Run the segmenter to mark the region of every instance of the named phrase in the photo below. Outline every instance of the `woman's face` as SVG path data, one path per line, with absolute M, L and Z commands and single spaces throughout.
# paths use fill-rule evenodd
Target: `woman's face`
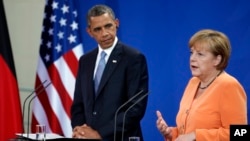
M 200 78 L 200 79 L 208 77 L 216 71 L 216 67 L 219 63 L 220 60 L 218 56 L 217 57 L 213 55 L 209 49 L 208 45 L 203 43 L 204 44 L 199 43 L 195 43 L 190 49 L 191 49 L 190 54 L 190 67 L 192 75 Z

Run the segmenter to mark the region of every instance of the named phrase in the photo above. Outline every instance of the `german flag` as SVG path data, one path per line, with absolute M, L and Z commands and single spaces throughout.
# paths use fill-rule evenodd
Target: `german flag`
M 0 0 L 0 140 L 2 141 L 6 141 L 12 138 L 15 138 L 15 133 L 23 133 L 22 120 L 22 115 L 20 101 L 18 86 L 17 80 L 14 63 L 11 47 L 8 30 L 5 13 L 4 9 L 3 0 Z

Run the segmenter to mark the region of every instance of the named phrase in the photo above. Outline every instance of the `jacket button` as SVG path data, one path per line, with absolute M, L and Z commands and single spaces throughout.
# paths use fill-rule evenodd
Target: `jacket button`
M 95 111 L 94 110 L 93 115 L 97 115 L 97 112 Z

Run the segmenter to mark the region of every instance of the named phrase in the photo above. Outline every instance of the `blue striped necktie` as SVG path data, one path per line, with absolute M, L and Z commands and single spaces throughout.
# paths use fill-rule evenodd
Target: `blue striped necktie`
M 101 57 L 99 61 L 99 64 L 98 64 L 96 72 L 94 81 L 95 83 L 95 90 L 96 94 L 97 92 L 101 78 L 106 64 L 105 58 L 106 54 L 103 50 L 101 53 Z

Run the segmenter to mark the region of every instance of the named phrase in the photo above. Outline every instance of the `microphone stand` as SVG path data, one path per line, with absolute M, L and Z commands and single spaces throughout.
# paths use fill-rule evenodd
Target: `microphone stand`
M 50 83 L 46 85 L 43 89 L 36 93 L 37 94 L 33 96 L 30 100 L 28 106 L 28 121 L 27 125 L 28 123 L 27 128 L 27 136 L 29 139 L 29 125 L 30 123 L 29 122 L 30 118 L 29 120 L 30 109 L 30 105 L 34 98 L 35 98 L 45 90 L 51 83 L 50 81 Z
M 133 106 L 134 108 L 134 104 L 135 105 L 147 96 L 148 96 L 149 93 L 144 94 L 142 97 L 141 97 L 127 109 L 124 114 L 123 119 L 122 133 L 122 141 L 123 141 L 124 135 L 125 119 L 126 115 L 126 114 Z
M 28 95 L 24 101 L 22 109 L 23 108 L 22 112 L 23 111 L 22 115 L 23 123 L 23 131 L 25 129 L 24 125 L 25 123 L 24 122 L 24 118 L 25 108 L 26 102 L 28 99 L 30 97 L 39 89 L 44 85 L 42 84 L 46 84 L 44 83 L 48 81 L 46 80 L 44 81 L 37 87 Z M 22 135 L 23 135 L 23 134 L 22 133 Z
M 134 99 L 141 94 L 144 90 L 143 89 L 141 90 L 127 101 L 119 107 L 116 111 L 114 121 L 114 141 L 116 141 L 116 123 L 117 115 L 120 110 L 121 109 Z

